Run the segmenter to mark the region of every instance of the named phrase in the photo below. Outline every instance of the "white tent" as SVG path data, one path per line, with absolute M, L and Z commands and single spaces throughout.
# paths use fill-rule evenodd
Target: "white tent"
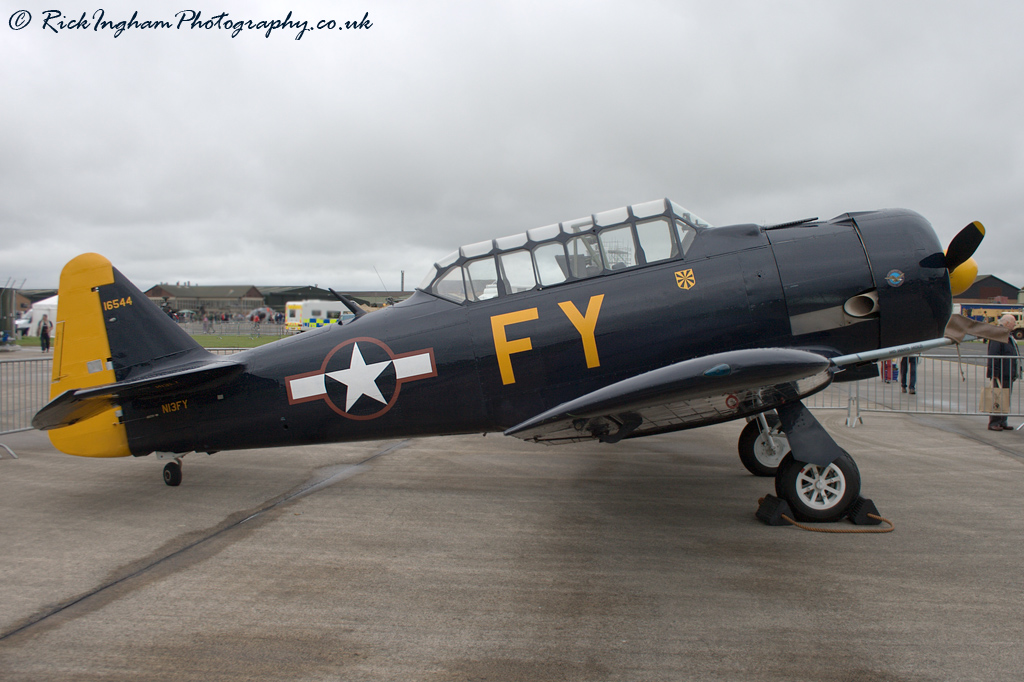
M 40 323 L 45 314 L 51 325 L 51 336 L 52 334 L 52 328 L 56 323 L 58 295 L 49 298 L 41 300 L 33 304 L 29 312 L 30 320 L 30 325 L 27 334 L 31 336 L 38 336 Z

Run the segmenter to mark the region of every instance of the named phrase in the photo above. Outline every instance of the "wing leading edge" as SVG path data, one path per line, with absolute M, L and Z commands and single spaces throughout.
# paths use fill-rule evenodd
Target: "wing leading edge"
M 560 405 L 506 430 L 504 434 L 535 442 L 558 443 L 596 439 L 607 442 L 701 426 L 726 421 L 772 409 L 820 391 L 829 385 L 833 377 L 828 359 L 812 352 L 785 348 L 765 348 L 724 352 L 684 361 L 623 380 Z

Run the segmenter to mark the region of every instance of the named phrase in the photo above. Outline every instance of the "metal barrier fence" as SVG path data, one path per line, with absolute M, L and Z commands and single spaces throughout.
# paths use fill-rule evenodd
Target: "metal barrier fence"
M 927 354 L 919 356 L 917 364 L 915 393 L 903 392 L 900 379 L 886 380 L 885 376 L 856 382 L 834 383 L 825 390 L 806 399 L 804 404 L 811 409 L 848 409 L 847 425 L 854 426 L 861 419 L 860 412 L 895 412 L 924 414 L 987 415 L 979 409 L 982 389 L 991 383 L 986 374 L 988 356 L 966 355 L 960 359 L 954 354 Z M 0 360 L 0 434 L 31 428 L 31 417 L 48 402 L 52 360 L 48 357 L 36 359 Z M 1021 390 L 1012 390 L 1008 416 L 1024 416 L 1024 403 Z M 236 348 L 209 348 L 215 354 L 231 354 L 240 350 Z M 898 367 L 899 361 L 893 361 L 893 366 Z
M 48 402 L 52 369 L 52 357 L 44 358 L 0 361 L 0 434 L 15 431 L 31 429 L 31 420 L 35 413 Z
M 226 322 L 216 321 L 206 322 L 198 321 L 178 322 L 179 327 L 191 335 L 238 336 L 261 337 L 281 337 L 286 335 L 284 324 L 270 323 L 265 322 L 257 325 L 250 321 L 230 321 Z
M 991 385 L 991 380 L 986 377 L 989 356 L 969 354 L 958 358 L 956 354 L 922 354 L 917 360 L 915 393 L 911 394 L 909 383 L 904 393 L 904 382 L 898 371 L 886 377 L 884 365 L 882 375 L 878 378 L 846 383 L 834 383 L 828 389 L 805 400 L 806 407 L 821 409 L 849 409 L 847 424 L 853 426 L 862 412 L 889 412 L 986 416 L 990 413 L 980 411 L 981 394 L 985 386 Z M 1008 416 L 1024 416 L 1024 404 L 1020 390 L 1012 390 L 1007 411 Z M 898 370 L 901 363 L 895 359 L 890 367 Z M 996 361 L 1008 361 L 1003 357 Z

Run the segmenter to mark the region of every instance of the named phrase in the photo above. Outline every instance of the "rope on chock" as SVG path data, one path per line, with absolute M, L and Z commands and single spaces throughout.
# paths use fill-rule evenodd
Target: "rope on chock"
M 873 514 L 867 514 L 868 517 L 888 524 L 889 528 L 864 528 L 842 529 L 822 528 L 809 526 L 798 522 L 785 515 L 780 516 L 794 526 L 807 531 L 825 533 L 885 533 L 892 532 L 895 528 L 894 524 L 889 520 Z

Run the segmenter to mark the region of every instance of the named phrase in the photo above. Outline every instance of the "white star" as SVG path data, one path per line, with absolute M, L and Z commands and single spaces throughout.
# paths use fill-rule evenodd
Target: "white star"
M 367 365 L 362 356 L 357 343 L 354 343 L 349 369 L 326 373 L 328 377 L 346 385 L 346 405 L 345 410 L 349 411 L 355 403 L 361 396 L 365 395 L 383 404 L 387 404 L 376 384 L 377 377 L 391 364 L 391 360 Z

